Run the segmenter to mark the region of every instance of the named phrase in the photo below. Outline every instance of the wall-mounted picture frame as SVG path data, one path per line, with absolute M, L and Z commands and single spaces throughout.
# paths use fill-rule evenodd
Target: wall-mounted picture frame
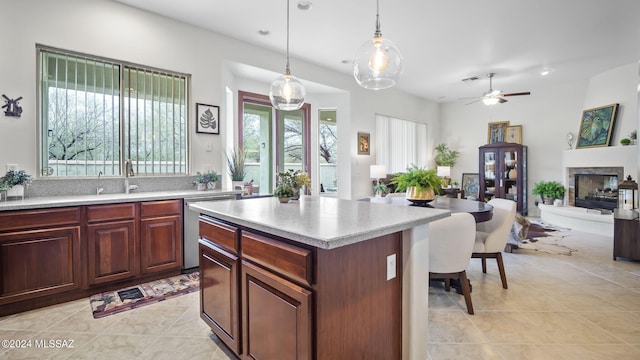
M 461 191 L 462 189 L 461 198 L 465 199 L 468 198 L 479 199 L 479 173 L 463 173 L 462 176 Z
M 357 142 L 358 146 L 358 155 L 370 155 L 370 134 L 368 133 L 362 132 L 358 132 L 357 136 L 358 136 Z
M 604 147 L 610 145 L 618 110 L 619 104 L 615 103 L 583 111 L 582 117 L 578 133 L 578 138 L 576 148 Z
M 199 103 L 196 103 L 196 133 L 216 134 L 220 134 L 220 129 L 219 108 L 218 106 Z
M 505 122 L 492 122 L 488 123 L 488 134 L 487 143 L 490 144 L 498 142 L 505 142 L 505 134 L 506 130 L 509 125 L 509 121 Z
M 506 129 L 505 136 L 505 142 L 513 143 L 522 144 L 522 125 L 516 125 L 512 126 L 508 126 Z

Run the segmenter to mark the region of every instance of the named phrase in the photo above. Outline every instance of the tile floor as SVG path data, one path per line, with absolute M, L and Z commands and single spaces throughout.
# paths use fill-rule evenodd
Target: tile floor
M 495 262 L 488 261 L 488 274 L 482 275 L 479 260 L 472 260 L 468 272 L 473 285 L 472 297 L 476 313 L 472 316 L 467 314 L 463 298 L 454 291 L 447 293 L 438 286 L 431 287 L 429 298 L 429 355 L 431 359 L 640 359 L 640 263 L 624 260 L 612 261 L 612 238 L 568 230 L 561 244 L 576 250 L 571 256 L 543 253 L 530 250 L 520 250 L 504 255 L 509 289 L 502 290 Z M 0 359 L 193 359 L 224 360 L 232 358 L 199 318 L 198 292 L 100 319 L 93 319 L 87 299 L 0 318 L 0 339 L 31 340 L 31 348 L 15 349 L 0 348 Z M 65 347 L 65 340 L 73 340 L 72 348 Z M 42 340 L 46 341 L 47 347 L 43 347 Z

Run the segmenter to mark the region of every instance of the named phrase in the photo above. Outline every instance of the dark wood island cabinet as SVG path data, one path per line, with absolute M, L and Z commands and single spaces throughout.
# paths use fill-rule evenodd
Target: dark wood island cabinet
M 614 233 L 613 256 L 613 260 L 617 260 L 618 257 L 627 258 L 634 260 L 640 260 L 640 221 L 637 211 L 616 209 L 614 212 Z

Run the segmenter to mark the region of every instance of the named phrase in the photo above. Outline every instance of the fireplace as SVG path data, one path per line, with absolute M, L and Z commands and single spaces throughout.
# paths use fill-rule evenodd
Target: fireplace
M 603 209 L 612 210 L 617 207 L 618 183 L 618 178 L 617 174 L 575 174 L 575 183 L 574 200 L 575 206 L 594 209 Z

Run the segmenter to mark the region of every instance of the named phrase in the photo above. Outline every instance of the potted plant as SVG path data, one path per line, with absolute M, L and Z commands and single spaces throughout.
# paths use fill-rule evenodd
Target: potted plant
M 630 139 L 632 144 L 635 144 L 637 139 L 637 130 L 633 130 L 629 135 L 629 139 Z
M 282 173 L 278 173 L 278 183 L 285 184 L 293 190 L 293 196 L 289 197 L 294 200 L 298 200 L 300 195 L 300 191 L 304 186 L 310 187 L 311 183 L 310 179 L 307 173 L 303 171 L 290 169 Z
M 398 174 L 390 183 L 397 185 L 397 191 L 399 192 L 406 191 L 406 198 L 410 200 L 429 201 L 435 199 L 435 195 L 440 193 L 442 182 L 441 178 L 437 176 L 437 172 L 434 168 L 429 170 L 412 165 L 405 173 Z
M 243 182 L 246 172 L 244 166 L 246 157 L 242 150 L 232 150 L 230 154 L 227 155 L 228 165 L 228 171 L 232 181 L 233 185 L 233 190 L 243 190 L 244 183 Z
M 435 149 L 436 154 L 435 158 L 435 162 L 437 166 L 448 166 L 453 167 L 455 164 L 459 155 L 459 151 L 452 150 L 445 144 L 443 143 L 436 146 Z
M 545 205 L 549 205 L 553 204 L 553 199 L 563 199 L 565 192 L 565 187 L 560 183 L 556 181 L 550 181 L 546 182 L 542 181 L 535 184 L 531 192 L 535 195 L 540 195 Z
M 274 191 L 274 195 L 278 198 L 281 203 L 288 203 L 290 199 L 294 196 L 294 191 L 290 184 L 286 182 L 282 181 L 280 181 L 277 185 Z
M 382 197 L 386 194 L 387 188 L 387 186 L 383 183 L 378 181 L 374 187 L 373 186 L 374 193 L 376 197 Z
M 7 197 L 11 196 L 24 197 L 24 192 L 25 186 L 28 186 L 33 180 L 32 176 L 27 173 L 23 170 L 9 170 L 0 180 L 0 190 L 4 190 L 7 191 L 6 195 Z
M 620 140 L 620 143 L 624 146 L 630 145 L 631 143 L 631 139 L 627 138 L 624 138 Z
M 209 188 L 215 189 L 215 182 L 217 182 L 219 178 L 218 174 L 214 171 L 210 171 L 203 174 L 199 172 L 197 172 L 194 178 L 194 182 L 196 185 L 198 190 L 206 190 Z

